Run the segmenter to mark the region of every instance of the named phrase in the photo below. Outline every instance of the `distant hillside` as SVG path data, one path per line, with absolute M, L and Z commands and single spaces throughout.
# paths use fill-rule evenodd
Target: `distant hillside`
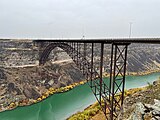
M 0 66 L 15 66 L 20 65 L 37 64 L 38 60 L 38 49 L 34 46 L 32 41 L 2 41 L 1 39 L 0 44 L 0 60 L 1 58 Z M 132 73 L 133 72 L 142 72 L 149 71 L 160 70 L 160 45 L 137 44 L 136 44 L 133 44 L 129 46 L 128 53 L 128 60 L 127 71 Z M 52 61 L 59 60 L 70 59 L 70 58 L 64 51 L 57 48 L 56 49 L 52 51 L 49 57 L 50 61 L 52 58 Z M 105 45 L 104 58 L 104 67 L 106 71 L 109 71 L 110 59 L 110 45 Z M 96 44 L 95 49 L 95 59 L 94 57 L 95 64 L 94 64 L 97 68 L 98 70 L 99 66 L 99 51 L 100 45 L 98 44 Z M 88 57 L 91 56 L 91 49 L 87 49 L 87 53 Z M 89 48 L 90 44 L 88 47 Z

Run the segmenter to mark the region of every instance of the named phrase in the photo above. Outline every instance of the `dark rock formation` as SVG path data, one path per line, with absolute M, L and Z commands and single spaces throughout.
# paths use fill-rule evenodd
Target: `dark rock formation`
M 142 104 L 141 102 L 139 103 L 134 104 L 133 108 L 135 108 L 128 119 L 129 120 L 160 120 L 160 101 L 155 99 L 154 98 L 154 103 L 153 105 L 149 104 Z
M 160 80 L 156 80 L 158 81 L 153 83 L 155 84 L 150 84 L 144 88 L 140 90 L 139 90 L 133 94 L 131 94 L 125 98 L 123 106 L 123 108 L 120 112 L 118 118 L 118 120 L 160 120 Z
M 24 95 L 28 98 L 32 99 L 36 99 L 41 96 L 40 95 L 35 89 L 29 87 L 25 87 L 25 89 L 23 91 Z
M 5 74 L 3 69 L 0 69 L 0 80 L 7 79 L 6 74 Z
M 9 83 L 8 86 L 8 91 L 10 92 L 14 91 L 15 87 L 14 83 Z

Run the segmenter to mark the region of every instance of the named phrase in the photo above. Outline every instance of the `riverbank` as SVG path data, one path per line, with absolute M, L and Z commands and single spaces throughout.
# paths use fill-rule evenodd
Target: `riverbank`
M 157 73 L 160 72 L 160 69 L 156 69 L 158 70 L 150 70 L 143 72 L 132 72 L 126 73 L 126 75 L 139 76 L 148 75 L 153 73 Z
M 148 83 L 148 86 L 143 87 L 139 88 L 135 88 L 127 90 L 125 90 L 124 95 L 125 99 L 123 109 L 125 112 L 120 111 L 120 114 L 118 119 L 121 120 L 128 118 L 131 114 L 132 110 L 133 112 L 133 107 L 130 107 L 137 102 L 141 102 L 149 104 L 149 103 L 151 104 L 152 103 L 153 105 L 153 100 L 156 99 L 160 100 L 160 98 L 158 94 L 160 93 L 160 78 L 159 76 L 159 80 L 156 81 L 151 84 Z M 87 120 L 91 119 L 94 120 L 105 120 L 105 118 L 104 114 L 101 109 L 101 108 L 97 101 L 96 103 L 95 103 L 84 109 L 84 111 L 74 114 L 68 118 L 66 119 L 69 120 L 79 120 L 79 118 Z
M 40 102 L 44 100 L 50 96 L 54 94 L 56 94 L 66 92 L 73 89 L 74 88 L 79 85 L 85 84 L 87 81 L 85 80 L 83 81 L 74 83 L 68 86 L 63 87 L 55 89 L 56 88 L 51 87 L 48 89 L 43 93 L 42 94 L 41 96 L 36 99 L 24 99 L 20 101 L 16 102 L 11 102 L 8 106 L 4 107 L 0 106 L 0 112 L 8 110 L 10 110 L 14 109 L 19 106 L 27 106 Z M 152 73 L 150 72 L 146 72 L 142 74 L 139 74 L 139 75 L 143 76 L 141 75 L 147 75 Z M 97 112 L 97 110 L 100 111 L 98 110 L 100 109 L 97 109 L 93 110 L 93 112 Z M 138 74 L 136 74 L 132 74 L 132 76 L 138 76 Z M 160 72 L 158 71 L 154 71 L 153 73 Z M 103 75 L 103 77 L 106 77 L 106 75 Z M 107 76 L 108 78 L 108 75 Z
M 74 63 L 69 63 L 65 61 L 60 61 L 57 65 L 57 63 L 52 64 L 51 62 L 47 62 L 44 66 L 33 65 L 29 65 L 25 66 L 24 65 L 20 66 L 4 67 L 0 67 L 0 92 L 1 90 L 0 97 L 0 112 L 7 110 L 11 110 L 17 107 L 18 106 L 25 106 L 30 105 L 34 103 L 39 102 L 44 99 L 53 94 L 67 91 L 73 88 L 78 85 L 83 84 L 82 79 L 84 79 L 83 75 L 82 75 L 80 70 L 78 69 Z
M 150 70 L 143 72 L 126 72 L 126 76 L 139 76 L 148 75 L 153 73 L 157 73 L 160 72 L 160 69 L 155 69 L 157 70 Z M 111 74 L 105 73 L 103 73 L 103 77 L 109 77 L 110 75 Z
M 103 112 L 102 111 L 100 106 L 98 102 L 97 102 L 93 104 L 84 109 L 84 111 L 76 113 L 77 114 L 74 114 L 68 118 L 66 119 L 69 120 L 88 120 L 92 118 L 92 120 L 105 120 L 105 117 Z M 143 88 L 137 88 L 126 90 L 125 91 L 125 97 L 126 97 L 139 91 L 141 91 L 145 89 L 145 87 Z
M 55 89 L 52 87 L 51 87 L 44 93 L 42 93 L 42 96 L 41 96 L 36 99 L 27 99 L 17 102 L 13 102 L 9 104 L 10 105 L 5 107 L 5 108 L 1 106 L 0 107 L 0 112 L 2 112 L 8 110 L 12 110 L 20 106 L 28 106 L 34 104 L 35 104 L 42 101 L 43 100 L 44 100 L 54 94 L 63 93 L 68 91 L 71 90 L 77 86 L 85 84 L 87 81 L 85 80 L 83 81 L 69 85 L 70 86 L 67 86 Z

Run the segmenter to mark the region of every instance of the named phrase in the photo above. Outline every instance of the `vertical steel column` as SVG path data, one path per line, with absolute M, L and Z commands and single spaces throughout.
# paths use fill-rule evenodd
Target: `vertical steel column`
M 74 49 L 73 54 L 73 59 L 75 62 L 75 53 L 76 55 L 75 50 L 76 45 L 75 47 L 75 42 L 73 42 L 73 51 Z
M 93 59 L 94 55 L 93 57 L 94 49 L 94 43 L 92 43 L 91 48 L 91 82 L 90 83 L 92 84 L 90 84 L 92 88 L 93 83 L 92 85 L 93 80 L 92 82 L 93 78 Z
M 101 49 L 100 62 L 100 82 L 99 80 L 100 84 L 100 94 L 99 98 L 100 102 L 100 105 L 103 105 L 101 104 L 102 102 L 101 100 L 102 96 L 102 88 L 103 76 L 102 77 L 103 73 L 102 69 L 103 67 L 103 61 L 104 47 L 104 43 L 101 43 Z
M 111 50 L 111 57 L 110 70 L 110 77 L 109 90 L 110 90 L 109 93 L 109 103 L 111 100 L 111 92 L 112 78 L 112 72 L 113 58 L 113 53 L 114 45 L 112 43 Z
M 115 77 L 116 67 L 116 63 L 117 49 L 117 45 L 115 45 L 114 58 L 114 62 L 113 66 L 114 64 L 113 72 L 112 85 L 112 94 L 111 92 L 112 96 L 111 107 L 111 120 L 113 120 L 113 119 L 114 115 L 113 117 L 114 113 L 114 96 L 115 98 L 114 90 L 115 84 L 114 86 L 115 81 Z M 111 74 L 112 74 L 112 73 L 111 72 Z
M 87 47 L 87 43 L 84 43 L 84 58 L 86 61 L 86 57 Z
M 39 60 L 41 59 L 41 56 L 44 49 L 44 47 L 46 43 L 44 42 L 38 42 L 38 46 L 39 54 Z M 39 61 L 39 64 L 39 65 L 44 64 L 45 61 L 42 59 L 42 61 Z
M 79 59 L 82 59 L 81 52 L 81 43 L 79 43 L 79 51 L 78 49 L 79 53 Z M 83 64 L 81 60 L 80 61 L 79 66 L 81 71 L 82 69 Z
M 74 52 L 73 47 L 73 42 L 71 42 L 71 46 L 72 50 L 71 57 L 73 60 L 73 50 Z
M 77 59 L 76 62 L 78 67 L 79 65 L 79 43 L 77 41 L 77 49 L 76 47 L 77 55 Z
M 84 44 L 83 49 L 83 75 L 85 75 L 85 67 L 86 55 L 86 43 L 82 43 Z
M 123 80 L 122 93 L 122 98 L 121 105 L 123 105 L 124 97 L 124 93 L 125 83 L 126 69 L 127 55 L 127 51 L 128 45 L 124 46 L 126 47 L 125 50 L 125 55 L 124 66 L 125 64 L 123 73 L 124 77 L 123 75 Z

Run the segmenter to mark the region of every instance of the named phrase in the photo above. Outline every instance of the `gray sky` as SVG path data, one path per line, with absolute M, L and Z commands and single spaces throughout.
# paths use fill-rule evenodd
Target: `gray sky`
M 0 38 L 62 38 L 81 38 L 84 34 L 86 38 L 103 37 L 129 37 L 129 23 L 133 21 L 132 28 L 132 37 L 160 37 L 160 0 L 0 0 Z

